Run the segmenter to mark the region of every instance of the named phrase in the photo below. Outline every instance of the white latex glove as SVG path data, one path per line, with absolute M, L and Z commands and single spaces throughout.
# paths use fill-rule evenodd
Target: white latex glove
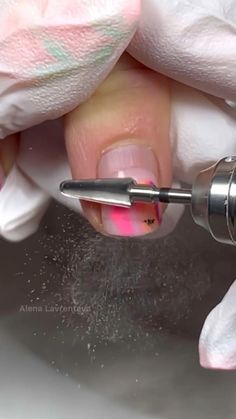
M 2 5 L 0 16 L 1 23 L 0 42 L 1 49 L 0 86 L 0 137 L 47 119 L 54 118 L 69 111 L 87 98 L 107 75 L 131 39 L 136 27 L 140 5 L 138 0 L 130 1 L 128 9 L 124 0 L 113 2 L 103 1 L 102 13 L 100 0 L 94 3 L 69 1 L 60 6 L 52 1 L 5 1 Z M 142 15 L 139 27 L 128 49 L 136 58 L 153 68 L 173 78 L 226 99 L 236 99 L 236 73 L 235 12 L 234 1 L 203 1 L 197 0 L 193 2 L 145 0 L 142 4 Z M 1 192 L 0 207 L 0 233 L 8 239 L 19 240 L 34 232 L 45 208 L 50 195 L 78 209 L 74 204 L 58 195 L 58 183 L 71 174 L 65 157 L 61 154 L 62 130 L 55 135 L 54 126 L 61 122 L 53 122 L 23 133 L 19 165 L 40 188 L 33 185 L 31 181 L 15 168 Z M 221 157 L 235 152 L 235 116 L 224 102 L 173 82 L 172 90 L 173 108 L 171 134 L 172 138 L 174 174 L 176 179 L 190 183 L 199 169 Z M 172 230 L 181 214 L 181 208 L 172 206 L 168 210 L 159 236 Z M 29 55 L 29 44 L 41 43 L 40 56 L 38 50 Z M 107 25 L 113 27 L 112 40 L 106 33 Z M 67 33 L 67 45 L 61 45 L 61 36 Z M 74 54 L 74 60 L 67 60 L 69 52 Z M 78 43 L 78 36 L 83 33 L 83 42 Z M 52 146 L 52 135 L 57 141 Z M 60 174 L 63 159 L 64 171 Z M 56 158 L 59 152 L 60 164 Z M 41 188 L 48 193 L 42 194 Z M 32 191 L 29 197 L 28 188 Z M 80 70 L 75 72 L 74 66 Z M 39 147 L 37 137 L 41 143 Z
M 173 150 L 173 160 L 175 179 L 190 183 L 200 169 L 224 156 L 236 153 L 236 113 L 224 104 L 226 99 L 236 100 L 236 10 L 234 1 L 219 0 L 197 1 L 168 1 L 144 0 L 143 5 L 142 18 L 137 32 L 130 45 L 128 50 L 133 56 L 152 68 L 165 74 L 178 81 L 190 85 L 186 87 L 176 82 L 172 82 L 172 94 L 173 104 L 171 134 Z M 2 96 L 7 104 L 1 120 L 2 136 L 50 118 L 54 118 L 65 112 L 60 105 L 69 102 L 66 112 L 86 99 L 110 70 L 121 53 L 132 37 L 135 19 L 132 19 L 132 24 L 123 39 L 118 38 L 118 42 L 113 45 L 112 54 L 105 54 L 101 69 L 93 80 L 89 71 L 90 67 L 86 67 L 81 79 L 71 78 L 71 68 L 63 67 L 65 78 L 60 80 L 60 90 L 54 85 L 41 83 L 43 87 L 39 94 L 37 84 L 32 85 L 33 93 L 29 88 L 30 99 L 28 95 L 28 85 L 22 96 L 16 88 L 16 95 L 11 92 L 7 78 Z M 55 121 L 29 130 L 22 134 L 22 142 L 18 165 L 27 176 L 23 179 L 28 182 L 28 175 L 39 187 L 30 184 L 32 195 L 23 197 L 33 215 L 28 218 L 34 221 L 38 206 L 41 215 L 49 195 L 62 199 L 58 194 L 58 183 L 69 176 L 70 172 L 64 152 L 62 133 L 59 126 L 62 121 Z M 11 239 L 19 239 L 29 233 L 22 234 L 22 218 L 26 227 L 25 213 L 14 217 L 14 223 L 2 223 L 5 213 L 11 213 L 8 205 L 15 206 L 16 212 L 21 211 L 22 205 L 5 200 L 5 196 L 15 196 L 18 175 L 8 179 L 1 193 L 1 202 L 5 201 L 4 208 L 4 214 L 0 211 L 2 227 L 2 234 Z M 176 214 L 176 209 L 172 205 L 168 210 L 160 233 L 165 234 L 175 225 L 181 213 Z M 220 366 L 205 360 L 211 357 L 211 344 L 204 348 L 205 354 L 209 349 L 208 358 L 201 358 L 204 366 Z M 17 118 L 11 116 L 13 103 L 19 104 L 19 113 Z M 117 15 L 112 12 L 115 3 L 113 2 L 106 23 L 113 17 L 117 24 Z M 132 16 L 138 16 L 138 2 L 133 2 L 135 12 Z M 204 341 L 209 343 L 211 339 L 210 328 Z M 41 188 L 46 192 L 38 204 L 38 197 L 41 193 Z M 33 119 L 30 111 L 36 108 Z M 31 226 L 32 232 L 36 226 L 35 221 Z M 70 93 L 74 97 L 70 103 Z M 221 343 L 225 339 L 221 334 Z M 58 55 L 64 57 L 62 51 Z M 56 11 L 55 5 L 51 10 Z M 50 66 L 49 71 L 54 72 Z M 45 139 L 50 138 L 50 142 Z
M 0 12 L 0 139 L 47 120 L 53 120 L 69 112 L 87 99 L 107 76 L 129 43 L 136 29 L 140 11 L 140 4 L 139 0 L 123 0 L 112 1 L 108 0 L 65 0 L 61 2 L 54 0 L 2 0 Z M 0 167 L 0 235 L 10 240 L 21 240 L 35 231 L 48 203 L 50 195 L 55 196 L 51 189 L 58 187 L 51 182 L 53 167 L 56 173 L 60 168 L 56 165 L 56 150 L 49 167 L 50 177 L 45 181 L 51 185 L 48 189 L 49 195 L 36 186 L 33 181 L 22 173 L 17 165 L 6 181 L 2 190 L 3 174 Z M 43 171 L 41 161 L 36 182 L 42 184 L 41 175 Z

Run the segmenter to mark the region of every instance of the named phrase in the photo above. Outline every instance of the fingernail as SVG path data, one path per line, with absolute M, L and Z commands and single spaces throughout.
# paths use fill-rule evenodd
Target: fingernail
M 102 156 L 98 166 L 98 177 L 103 178 L 132 177 L 138 182 L 144 184 L 154 184 L 158 186 L 158 163 L 152 149 L 142 145 L 131 145 L 128 144 L 105 151 Z M 143 236 L 151 233 L 157 229 L 161 223 L 161 206 L 158 204 L 154 205 L 150 204 L 135 204 L 130 209 L 103 205 L 101 211 L 101 215 L 103 227 L 106 233 L 113 236 L 132 237 Z
M 0 166 L 0 190 L 1 190 L 3 186 L 5 181 L 5 177 L 3 169 L 1 166 L 1 163 Z

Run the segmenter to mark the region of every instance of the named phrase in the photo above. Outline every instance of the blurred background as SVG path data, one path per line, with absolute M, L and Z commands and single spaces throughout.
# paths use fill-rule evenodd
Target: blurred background
M 0 245 L 1 252 L 0 335 L 0 419 L 17 419 L 66 419 L 68 415 L 86 419 L 154 418 L 161 419 L 236 419 L 236 377 L 234 372 L 216 372 L 203 370 L 198 364 L 198 341 L 200 332 L 207 314 L 223 297 L 236 276 L 235 249 L 215 242 L 206 232 L 194 225 L 187 212 L 173 234 L 164 239 L 154 241 L 148 240 L 112 239 L 101 236 L 94 232 L 84 219 L 57 204 L 52 204 L 37 234 L 22 243 L 14 244 L 1 240 Z

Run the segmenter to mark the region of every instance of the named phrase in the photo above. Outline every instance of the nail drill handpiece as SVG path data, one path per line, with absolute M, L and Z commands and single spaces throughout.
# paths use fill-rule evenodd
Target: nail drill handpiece
M 200 172 L 193 185 L 192 189 L 157 188 L 155 185 L 142 185 L 138 184 L 131 178 L 94 179 L 75 181 L 77 180 L 71 180 L 63 182 L 60 186 L 60 190 L 62 194 L 70 198 L 74 198 L 108 205 L 112 205 L 129 208 L 135 203 L 139 202 L 152 203 L 158 202 L 190 205 L 192 216 L 195 222 L 207 230 L 218 242 L 236 245 L 236 230 L 235 226 L 236 204 L 236 157 L 232 156 L 221 160 L 209 168 Z

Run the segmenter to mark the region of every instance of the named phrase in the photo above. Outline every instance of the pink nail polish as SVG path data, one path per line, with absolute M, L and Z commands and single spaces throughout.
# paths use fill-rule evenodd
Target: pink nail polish
M 158 163 L 152 150 L 144 145 L 129 144 L 110 149 L 102 155 L 98 168 L 98 178 L 123 177 L 132 177 L 138 182 L 144 184 L 154 184 L 158 186 Z M 161 208 L 159 204 L 155 205 L 145 204 L 135 204 L 132 208 L 128 209 L 124 208 L 107 206 L 102 206 L 101 215 L 104 230 L 110 235 L 128 237 L 133 237 L 146 235 L 151 233 L 159 227 L 161 222 Z
M 5 177 L 4 172 L 0 164 L 0 190 L 1 190 L 3 186 L 5 181 Z

